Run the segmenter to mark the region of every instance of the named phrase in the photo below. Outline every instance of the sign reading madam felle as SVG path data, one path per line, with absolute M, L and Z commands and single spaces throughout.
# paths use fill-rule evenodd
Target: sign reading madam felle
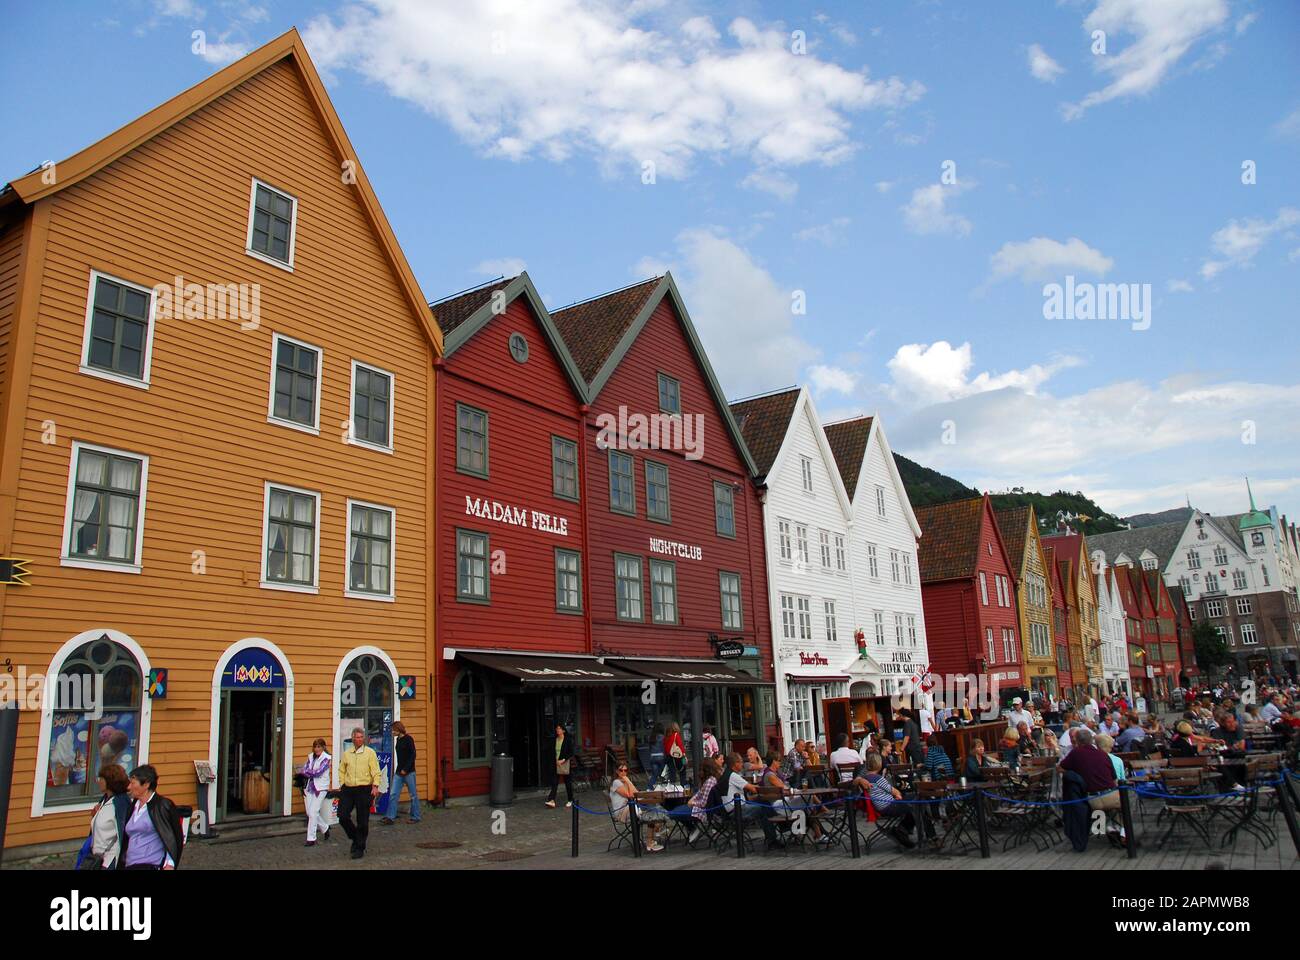
M 498 501 L 466 496 L 466 514 L 483 519 L 511 525 L 527 527 L 547 533 L 567 537 L 567 518 L 554 516 L 548 513 L 502 503 Z

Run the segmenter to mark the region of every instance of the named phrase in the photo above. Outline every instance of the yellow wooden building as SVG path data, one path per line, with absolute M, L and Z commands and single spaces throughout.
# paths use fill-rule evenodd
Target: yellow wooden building
M 1023 666 L 1024 686 L 1034 693 L 1041 693 L 1045 699 L 1059 692 L 1053 639 L 1051 581 L 1043 550 L 1036 515 L 1031 505 L 997 510 L 997 521 L 1010 557 L 1017 570 L 1017 601 L 1024 660 Z
M 150 763 L 159 770 L 161 791 L 183 805 L 196 805 L 196 760 L 216 771 L 205 814 L 218 820 L 302 809 L 291 777 L 317 736 L 334 745 L 355 724 L 375 732 L 398 715 L 424 744 L 436 743 L 427 682 L 434 614 L 430 591 L 433 365 L 442 337 L 298 34 L 293 30 L 68 159 L 19 177 L 0 192 L 0 556 L 29 560 L 30 584 L 0 586 L 0 659 L 14 676 L 103 676 L 94 711 L 61 695 L 22 704 L 6 847 L 84 837 L 101 765 Z

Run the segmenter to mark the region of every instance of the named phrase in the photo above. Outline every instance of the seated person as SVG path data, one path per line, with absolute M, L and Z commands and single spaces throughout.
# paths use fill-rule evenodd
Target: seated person
M 1074 735 L 1074 749 L 1059 763 L 1060 770 L 1074 772 L 1082 778 L 1085 790 L 1090 797 L 1089 807 L 1094 810 L 1111 810 L 1120 808 L 1120 798 L 1116 788 L 1115 770 L 1110 756 L 1096 748 L 1092 731 L 1086 728 L 1078 728 Z
M 911 848 L 916 846 L 910 835 L 916 828 L 917 821 L 910 807 L 896 803 L 902 799 L 902 793 L 897 790 L 883 772 L 880 755 L 869 753 L 860 776 L 853 779 L 853 784 L 869 797 L 878 814 L 888 816 L 897 809 L 903 812 L 898 824 L 889 834 L 902 846 Z M 933 824 L 926 820 L 927 841 L 935 840 Z
M 1246 741 L 1244 733 L 1235 715 L 1229 714 L 1224 717 L 1221 727 L 1218 732 L 1220 740 L 1229 750 L 1244 752 L 1246 748 Z
M 782 757 L 777 751 L 770 751 L 767 757 L 768 765 L 759 784 L 764 787 L 786 790 L 789 785 L 780 772 Z M 787 798 L 773 805 L 776 809 L 771 812 L 780 814 L 782 805 L 787 811 L 797 809 L 809 809 L 805 798 Z M 820 825 L 816 819 L 809 815 L 805 818 L 815 842 L 821 842 L 822 835 Z
M 1096 737 L 1096 746 L 1109 757 L 1117 781 L 1123 781 L 1126 777 L 1126 770 L 1123 762 L 1113 751 L 1115 740 L 1109 734 L 1102 734 Z
M 806 762 L 805 755 L 806 745 L 804 739 L 797 739 L 791 749 L 785 756 L 781 769 L 781 776 L 792 785 L 798 785 L 801 781 Z
M 925 766 L 933 780 L 952 780 L 955 776 L 954 766 L 944 747 L 936 738 L 932 737 L 928 745 L 925 760 Z
M 729 772 L 726 778 L 726 789 L 722 799 L 728 811 L 732 811 L 735 798 L 739 797 L 743 799 L 749 795 L 757 793 L 758 786 L 747 781 L 742 773 L 744 762 L 738 753 L 733 752 L 727 757 Z M 770 846 L 781 844 L 774 827 L 769 821 L 769 812 L 768 807 L 754 804 L 742 804 L 744 819 L 755 819 L 759 821 L 765 837 Z
M 851 747 L 849 735 L 841 732 L 836 738 L 836 748 L 830 756 L 830 764 L 835 767 L 851 765 L 855 770 L 862 762 L 859 753 Z M 853 779 L 853 772 L 840 771 L 838 779 L 842 783 Z
M 999 742 L 999 754 L 1003 762 L 1015 769 L 1018 765 L 1020 750 L 1020 734 L 1016 729 L 1006 728 Z
M 898 762 L 895 752 L 895 746 L 893 741 L 886 737 L 881 737 L 878 741 L 878 751 L 881 757 L 883 766 L 886 767 L 891 764 Z
M 611 810 L 616 820 L 622 823 L 629 819 L 629 803 L 637 796 L 637 789 L 630 779 L 627 764 L 623 763 L 617 767 L 616 776 L 611 784 L 609 795 Z M 659 829 L 667 819 L 667 813 L 659 806 L 638 807 L 638 818 L 646 828 L 645 849 L 649 852 L 656 852 L 665 849 L 655 840 Z
M 700 835 L 707 816 L 708 809 L 712 804 L 711 798 L 718 783 L 719 767 L 717 760 L 713 758 L 705 758 L 701 766 L 699 788 L 686 804 L 668 811 L 668 815 L 671 819 L 681 822 L 691 821 L 691 831 L 686 841 L 693 845 Z
M 962 775 L 969 781 L 979 782 L 985 780 L 984 768 L 997 765 L 986 754 L 986 750 L 982 739 L 976 738 L 971 741 L 971 749 L 967 756 Z
M 1125 752 L 1136 749 L 1137 742 L 1146 739 L 1146 733 L 1142 728 L 1136 713 L 1130 712 L 1124 716 L 1124 727 L 1115 739 L 1115 749 L 1119 752 Z
M 1168 741 L 1168 748 L 1170 757 L 1194 757 L 1198 755 L 1198 748 L 1194 738 L 1193 728 L 1188 721 L 1179 721 L 1175 728 L 1175 734 Z

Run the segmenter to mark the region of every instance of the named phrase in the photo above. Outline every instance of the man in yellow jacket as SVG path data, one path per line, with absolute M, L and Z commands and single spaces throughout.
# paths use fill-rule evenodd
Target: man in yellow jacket
M 351 859 L 361 859 L 364 855 L 367 840 L 371 804 L 380 791 L 381 774 L 377 755 L 365 742 L 365 731 L 358 726 L 352 732 L 352 747 L 342 751 L 338 766 L 340 780 L 339 819 L 340 826 L 352 842 Z M 354 808 L 356 812 L 356 825 L 351 821 Z

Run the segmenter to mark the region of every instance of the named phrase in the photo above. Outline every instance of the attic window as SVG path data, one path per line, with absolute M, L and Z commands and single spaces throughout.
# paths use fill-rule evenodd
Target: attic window
M 297 199 L 254 178 L 251 194 L 247 246 L 248 253 L 273 264 L 292 270 L 294 257 Z
M 658 394 L 660 411 L 669 414 L 680 415 L 681 411 L 680 394 L 680 381 L 660 372 L 658 376 Z

